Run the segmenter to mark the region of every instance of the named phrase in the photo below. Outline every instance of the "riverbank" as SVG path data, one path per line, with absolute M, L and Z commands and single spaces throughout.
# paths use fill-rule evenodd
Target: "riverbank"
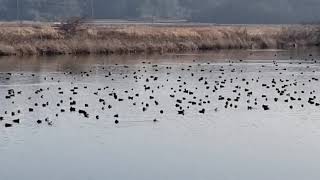
M 176 27 L 172 26 L 168 27 L 164 27 L 140 25 L 125 25 L 97 26 L 79 25 L 67 27 L 55 27 L 46 25 L 20 26 L 6 26 L 2 25 L 0 28 L 0 55 L 48 55 L 71 54 L 120 54 L 143 53 L 166 53 L 222 49 L 281 49 L 305 47 L 318 46 L 320 43 L 320 28 L 317 26 L 292 25 L 288 26 L 261 25 L 239 26 L 204 26 L 198 27 L 192 26 Z

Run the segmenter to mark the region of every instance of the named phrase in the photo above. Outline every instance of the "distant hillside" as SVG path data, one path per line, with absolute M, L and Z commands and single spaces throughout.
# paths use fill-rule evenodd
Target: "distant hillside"
M 69 17 L 80 17 L 106 19 L 134 19 L 148 17 L 180 19 L 188 19 L 188 21 L 218 23 L 237 23 L 241 24 L 250 23 L 289 23 L 312 22 L 320 22 L 320 0 L 115 0 L 24 0 L 0 0 L 0 19 L 5 20 L 14 20 L 18 19 L 29 20 L 58 20 L 65 19 Z

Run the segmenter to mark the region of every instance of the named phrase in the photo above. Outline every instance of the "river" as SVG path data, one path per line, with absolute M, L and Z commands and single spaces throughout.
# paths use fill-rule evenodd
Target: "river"
M 284 51 L 223 51 L 186 54 L 120 56 L 79 56 L 29 57 L 1 57 L 0 62 L 0 147 L 0 179 L 9 180 L 48 180 L 75 179 L 79 180 L 122 179 L 158 180 L 169 179 L 215 179 L 238 180 L 258 179 L 263 180 L 283 180 L 320 179 L 320 174 L 318 166 L 320 147 L 320 118 L 319 104 L 320 50 L 309 49 Z

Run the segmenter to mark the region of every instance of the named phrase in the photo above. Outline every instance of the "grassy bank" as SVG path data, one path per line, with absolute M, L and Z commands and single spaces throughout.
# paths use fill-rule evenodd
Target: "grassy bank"
M 164 27 L 131 25 L 129 26 L 112 26 L 100 27 L 78 26 L 71 31 L 67 31 L 60 28 L 48 26 L 26 26 L 22 27 L 14 26 L 6 26 L 2 25 L 0 28 L 0 55 L 43 55 L 66 54 L 118 54 L 141 53 L 159 53 L 174 52 L 221 49 L 279 49 L 303 47 L 314 46 L 318 46 L 320 42 L 320 28 L 316 26 L 304 26 L 300 25 L 284 26 L 220 26 L 186 27 Z

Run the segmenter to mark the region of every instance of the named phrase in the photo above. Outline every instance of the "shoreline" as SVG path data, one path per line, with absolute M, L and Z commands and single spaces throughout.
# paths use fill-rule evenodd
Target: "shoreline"
M 117 54 L 115 55 L 145 53 L 150 54 L 157 53 L 161 54 L 166 53 L 171 53 L 194 52 L 210 50 L 239 49 L 245 49 L 256 50 L 301 48 L 319 46 L 320 42 L 320 27 L 315 25 L 292 25 L 274 26 L 262 25 L 238 26 L 227 25 L 190 27 L 172 26 L 123 25 L 96 26 L 92 25 L 70 24 L 72 25 L 62 27 L 43 25 L 34 25 L 14 26 L 0 25 L 0 56 L 31 56 L 54 55 L 102 55 Z

